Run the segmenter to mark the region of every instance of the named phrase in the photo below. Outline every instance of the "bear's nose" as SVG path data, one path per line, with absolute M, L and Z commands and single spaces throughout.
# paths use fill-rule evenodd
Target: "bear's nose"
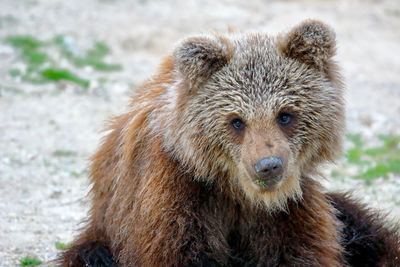
M 260 179 L 267 179 L 282 178 L 280 177 L 283 171 L 282 161 L 280 157 L 274 157 L 270 156 L 272 157 L 267 157 L 263 158 L 254 165 L 254 169 L 257 175 Z

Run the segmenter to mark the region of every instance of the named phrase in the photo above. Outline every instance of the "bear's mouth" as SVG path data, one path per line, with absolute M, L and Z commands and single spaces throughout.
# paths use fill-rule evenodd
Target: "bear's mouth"
M 283 175 L 279 175 L 279 176 L 273 178 L 265 179 L 261 179 L 257 178 L 253 179 L 253 182 L 259 190 L 264 191 L 270 191 L 276 189 L 281 183 L 283 179 Z

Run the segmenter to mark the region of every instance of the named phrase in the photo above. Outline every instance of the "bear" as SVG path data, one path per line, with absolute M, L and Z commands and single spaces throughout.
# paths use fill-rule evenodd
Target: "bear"
M 127 112 L 114 118 L 107 129 L 108 133 L 92 159 L 90 176 L 91 186 L 91 209 L 82 233 L 58 259 L 58 266 L 325 266 L 400 266 L 400 250 L 398 228 L 388 225 L 383 216 L 361 204 L 346 193 L 328 193 L 319 181 L 323 176 L 319 169 L 322 164 L 334 161 L 341 151 L 345 122 L 343 91 L 344 87 L 337 64 L 333 58 L 336 52 L 336 37 L 331 27 L 317 20 L 306 20 L 285 33 L 274 36 L 254 32 L 221 34 L 217 33 L 196 35 L 180 41 L 170 56 L 163 61 L 155 75 L 144 83 L 141 89 L 134 93 Z

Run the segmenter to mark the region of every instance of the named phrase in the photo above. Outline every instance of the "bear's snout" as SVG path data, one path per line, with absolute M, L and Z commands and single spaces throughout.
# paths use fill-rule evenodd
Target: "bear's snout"
M 273 179 L 278 177 L 281 176 L 283 168 L 281 159 L 282 158 L 270 156 L 272 157 L 267 157 L 263 158 L 258 162 L 254 165 L 254 169 L 258 177 L 262 179 Z
M 260 160 L 255 164 L 254 165 L 254 170 L 257 176 L 258 180 L 257 179 L 258 184 L 265 186 L 267 186 L 272 185 L 277 183 L 282 179 L 283 167 L 283 163 L 281 158 L 279 157 L 269 156 L 271 157 L 265 157 Z

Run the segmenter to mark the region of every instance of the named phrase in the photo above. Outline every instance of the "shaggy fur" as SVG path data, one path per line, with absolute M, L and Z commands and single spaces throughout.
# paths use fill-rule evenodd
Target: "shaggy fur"
M 341 242 L 345 250 L 345 258 L 350 266 L 400 266 L 400 259 L 399 240 L 398 236 L 399 230 L 397 226 L 388 226 L 384 221 L 382 215 L 369 209 L 353 199 L 347 194 L 332 193 L 328 195 L 334 207 L 338 210 L 337 217 L 343 223 L 343 227 L 341 237 Z
M 91 167 L 92 205 L 86 228 L 59 260 L 60 266 L 110 266 L 117 263 L 121 266 L 341 266 L 348 264 L 361 266 L 371 250 L 384 251 L 388 253 L 375 253 L 368 263 L 384 266 L 396 265 L 399 254 L 398 237 L 393 229 L 385 228 L 381 220 L 345 196 L 324 194 L 322 186 L 318 182 L 317 166 L 326 161 L 332 161 L 340 150 L 344 126 L 343 90 L 336 66 L 331 59 L 335 52 L 335 39 L 333 30 L 318 21 L 306 21 L 287 34 L 274 38 L 261 34 L 204 35 L 188 38 L 178 44 L 172 56 L 166 59 L 155 76 L 143 85 L 143 89 L 133 97 L 129 112 L 115 118 L 109 128 L 110 132 L 93 158 Z M 282 161 L 282 175 L 275 183 L 261 184 L 254 170 L 255 163 L 265 157 L 279 157 Z M 290 124 L 278 123 L 281 114 L 290 114 Z M 242 123 L 240 130 L 232 126 L 232 121 L 240 119 Z

